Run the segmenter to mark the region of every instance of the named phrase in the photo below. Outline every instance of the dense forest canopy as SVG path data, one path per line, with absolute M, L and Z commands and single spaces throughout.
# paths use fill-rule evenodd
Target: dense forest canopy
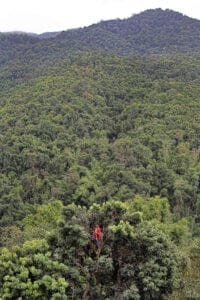
M 199 243 L 200 225 L 200 92 L 199 21 L 168 10 L 164 11 L 159 9 L 144 12 L 129 19 L 103 22 L 81 29 L 64 32 L 45 39 L 22 34 L 0 34 L 0 235 L 0 298 L 7 299 L 167 299 L 199 299 Z M 91 229 L 98 222 L 103 230 L 103 237 L 99 249 L 95 249 L 91 239 Z

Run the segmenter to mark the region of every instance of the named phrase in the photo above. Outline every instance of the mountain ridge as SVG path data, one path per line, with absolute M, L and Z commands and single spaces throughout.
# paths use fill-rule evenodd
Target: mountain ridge
M 200 21 L 198 18 L 191 17 L 188 15 L 168 8 L 166 9 L 157 8 L 155 9 L 148 9 L 144 11 L 137 13 L 133 13 L 130 17 L 124 18 L 117 18 L 99 21 L 100 22 L 93 23 L 87 26 L 83 26 L 72 28 L 65 29 L 53 31 L 45 31 L 40 33 L 36 33 L 33 31 L 29 32 L 21 30 L 5 31 L 0 32 L 0 34 L 18 34 L 34 36 L 42 38 L 54 37 L 62 33 L 70 31 L 75 31 L 80 29 L 84 29 L 89 27 L 98 25 L 104 23 L 106 24 L 107 23 L 118 21 L 125 22 L 136 17 L 143 15 L 147 13 L 151 13 L 156 11 L 171 12 L 175 14 L 182 15 L 182 16 L 191 19 L 189 20 Z
M 164 10 L 160 9 L 150 9 L 126 19 L 119 19 L 104 21 L 85 27 L 58 32 L 48 32 L 37 35 L 33 34 L 14 34 L 0 34 L 0 39 L 1 43 L 0 48 L 4 47 L 2 39 L 6 40 L 5 36 L 10 39 L 12 45 L 14 39 L 18 44 L 20 39 L 24 42 L 29 41 L 32 46 L 36 44 L 36 48 L 46 48 L 47 52 L 57 52 L 63 50 L 68 52 L 87 51 L 105 51 L 120 55 L 147 55 L 179 52 L 184 53 L 199 52 L 200 48 L 200 20 L 194 19 L 177 12 L 168 9 Z
M 61 61 L 65 58 L 69 58 L 79 53 L 94 51 L 101 51 L 121 56 L 144 56 L 161 55 L 181 53 L 194 55 L 200 53 L 200 21 L 171 10 L 151 9 L 126 19 L 120 19 L 104 21 L 86 27 L 59 32 L 49 32 L 38 35 L 22 33 L 0 33 L 0 68 L 9 62 L 13 66 L 16 60 L 16 64 L 25 60 L 34 63 L 32 67 L 41 66 L 44 68 L 51 61 L 55 63 Z
M 85 28 L 72 31 L 61 32 L 57 37 L 57 39 L 67 39 L 68 42 L 72 40 L 72 35 L 76 35 L 82 43 L 82 47 L 86 46 L 86 43 L 92 47 L 91 43 L 93 44 L 96 38 L 96 48 L 104 50 L 110 49 L 118 54 L 151 54 L 170 51 L 170 52 L 178 50 L 182 52 L 186 52 L 192 49 L 195 50 L 199 49 L 200 45 L 200 21 L 198 20 L 192 19 L 177 12 L 169 10 L 156 9 L 154 10 L 148 10 L 124 20 L 117 20 L 103 21 Z M 112 45 L 107 42 L 102 45 L 102 38 L 106 35 L 111 37 L 115 42 L 111 41 Z M 79 34 L 84 36 L 84 41 Z M 90 36 L 94 37 L 91 41 Z

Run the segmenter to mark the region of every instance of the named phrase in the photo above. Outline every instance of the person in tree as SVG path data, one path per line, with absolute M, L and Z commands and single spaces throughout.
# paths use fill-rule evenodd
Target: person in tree
M 99 244 L 101 240 L 102 234 L 101 228 L 100 228 L 98 224 L 96 224 L 93 230 L 92 239 L 93 240 L 95 244 L 97 249 L 99 248 Z

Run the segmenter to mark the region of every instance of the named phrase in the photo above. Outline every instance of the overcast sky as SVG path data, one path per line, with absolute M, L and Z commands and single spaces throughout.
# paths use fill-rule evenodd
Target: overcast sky
M 194 18 L 200 19 L 200 0 L 0 0 L 0 31 L 22 31 L 40 33 L 50 31 L 57 31 L 86 26 L 104 20 L 119 18 L 126 18 L 132 15 L 151 8 L 169 8 Z

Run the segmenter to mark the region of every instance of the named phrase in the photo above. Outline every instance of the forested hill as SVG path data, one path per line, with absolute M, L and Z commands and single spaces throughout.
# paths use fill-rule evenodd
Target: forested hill
M 38 293 L 48 299 L 59 290 L 60 300 L 75 293 L 75 299 L 81 299 L 85 291 L 85 281 L 89 286 L 87 292 L 92 300 L 102 293 L 111 299 L 131 299 L 133 291 L 136 299 L 148 299 L 149 293 L 153 296 L 149 299 L 163 299 L 162 296 L 172 292 L 178 283 L 177 258 L 175 247 L 182 247 L 181 255 L 185 255 L 184 245 L 190 243 L 195 251 L 196 243 L 191 237 L 199 237 L 200 187 L 199 142 L 200 122 L 199 118 L 200 70 L 200 58 L 184 57 L 141 59 L 127 59 L 99 53 L 87 53 L 76 57 L 73 61 L 63 61 L 62 65 L 49 66 L 43 73 L 31 78 L 18 77 L 4 78 L 0 96 L 1 106 L 0 115 L 0 245 L 12 249 L 12 246 L 30 240 L 22 249 L 0 250 L 0 295 L 8 295 L 6 299 L 16 299 L 25 292 L 31 295 L 33 287 L 36 291 L 33 299 L 38 299 Z M 97 222 L 104 228 L 105 240 L 98 259 L 92 249 L 89 236 L 90 227 Z M 51 262 L 46 242 L 42 240 L 50 234 L 53 230 L 58 230 L 57 234 L 50 240 L 51 250 L 65 266 L 56 264 L 54 254 Z M 198 256 L 192 263 L 194 274 L 190 274 L 193 288 L 198 292 Z M 57 228 L 57 223 L 60 218 L 62 205 L 66 206 L 64 211 L 65 215 L 61 226 Z M 186 278 L 186 289 L 179 299 L 191 288 L 190 278 Z M 21 69 L 26 69 L 26 65 L 20 65 Z M 15 285 L 17 279 L 22 285 Z M 185 257 L 190 260 L 190 253 Z M 35 237 L 41 241 L 34 242 Z M 77 287 L 74 292 L 74 281 Z
M 46 300 L 87 299 L 133 300 L 200 299 L 199 272 L 200 266 L 200 83 L 199 22 L 172 11 L 150 10 L 125 20 L 108 21 L 80 29 L 63 32 L 52 37 L 52 33 L 40 37 L 24 34 L 0 34 L 0 299 Z M 98 223 L 103 231 L 100 241 L 94 243 L 93 228 Z
M 101 50 L 117 54 L 130 55 L 141 55 L 182 52 L 183 53 L 199 53 L 200 45 L 200 21 L 190 18 L 179 13 L 169 10 L 156 9 L 154 10 L 148 10 L 137 15 L 134 15 L 130 18 L 122 20 L 118 19 L 117 20 L 105 21 L 83 28 L 70 30 L 59 33 L 47 33 L 42 34 L 37 37 L 29 35 L 9 34 L 0 34 L 0 43 L 1 59 L 2 63 L 5 59 L 24 56 L 30 60 L 38 56 L 55 58 L 59 57 L 68 56 L 72 53 L 82 51 Z
M 155 9 L 157 10 L 148 10 L 137 15 L 133 15 L 130 19 L 120 20 L 105 21 L 82 29 L 64 32 L 59 35 L 56 39 L 63 39 L 67 42 L 69 46 L 75 49 L 94 50 L 98 49 L 110 51 L 120 54 L 154 54 L 179 51 L 184 52 L 199 51 L 200 43 L 200 21 L 192 19 L 179 13 L 169 10 Z

